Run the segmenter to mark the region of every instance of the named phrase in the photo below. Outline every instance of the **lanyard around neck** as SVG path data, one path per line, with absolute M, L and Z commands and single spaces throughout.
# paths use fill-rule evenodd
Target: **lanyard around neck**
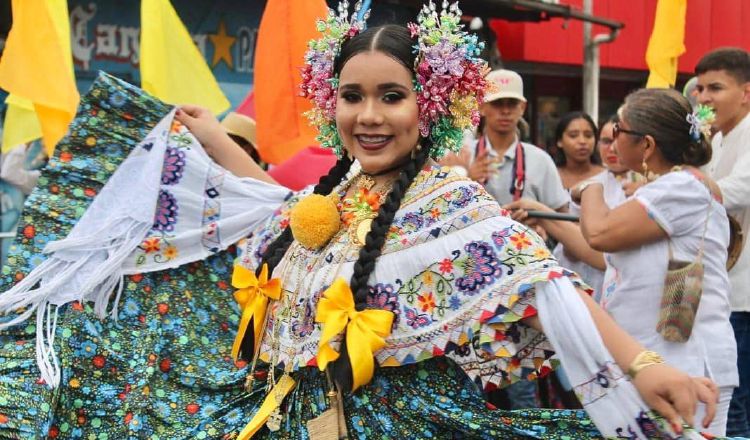
M 516 146 L 515 156 L 513 160 L 513 172 L 511 181 L 510 192 L 513 196 L 513 200 L 516 201 L 522 197 L 525 185 L 525 156 L 521 141 L 519 141 Z M 487 151 L 487 145 L 486 136 L 481 136 L 477 144 L 476 154 L 475 157 L 482 155 Z M 486 184 L 486 181 L 479 183 Z

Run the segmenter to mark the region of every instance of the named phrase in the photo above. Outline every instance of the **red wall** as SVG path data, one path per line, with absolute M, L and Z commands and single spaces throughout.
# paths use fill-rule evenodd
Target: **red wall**
M 514 23 L 493 19 L 490 24 L 497 34 L 499 48 L 504 59 L 512 61 L 524 61 L 582 65 L 583 50 L 582 22 L 578 20 L 566 21 L 556 17 L 548 22 L 536 23 Z M 710 49 L 722 46 L 739 46 L 750 50 L 750 0 L 688 0 L 685 38 L 686 52 L 679 60 L 679 72 L 690 73 L 701 56 Z M 594 15 L 622 22 L 626 25 L 614 43 L 601 45 L 601 67 L 646 70 L 645 54 L 653 24 L 657 0 L 594 0 L 595 8 Z M 582 0 L 560 0 L 566 4 L 582 10 Z M 606 28 L 594 26 L 594 34 L 606 32 Z

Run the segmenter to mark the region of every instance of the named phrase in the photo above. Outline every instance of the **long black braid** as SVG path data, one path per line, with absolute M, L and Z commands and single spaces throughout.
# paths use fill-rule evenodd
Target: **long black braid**
M 369 232 L 365 239 L 365 244 L 360 251 L 358 258 L 354 265 L 353 272 L 350 282 L 350 287 L 353 293 L 356 311 L 365 310 L 369 289 L 368 281 L 375 267 L 377 258 L 381 255 L 385 240 L 396 213 L 399 209 L 404 196 L 419 172 L 427 162 L 432 144 L 428 141 L 424 141 L 414 158 L 403 168 L 393 186 L 385 201 L 381 206 Z M 344 392 L 351 392 L 353 380 L 351 363 L 345 343 L 341 342 L 340 357 L 329 366 L 334 380 L 340 389 Z M 342 341 L 346 340 L 346 331 L 345 329 Z
M 256 269 L 256 276 L 259 276 L 264 264 L 268 265 L 269 277 L 270 275 L 286 253 L 294 238 L 290 227 L 286 227 L 282 233 L 272 242 L 269 245 L 261 257 L 260 263 Z M 346 155 L 343 155 L 328 172 L 328 173 L 320 178 L 318 183 L 314 188 L 313 193 L 323 195 L 329 195 L 333 190 L 345 177 L 349 171 L 353 160 Z M 242 358 L 246 360 L 250 360 L 254 353 L 254 332 L 251 330 L 246 332 L 241 343 L 240 353 Z M 249 330 L 253 328 L 254 323 L 252 321 L 248 326 Z

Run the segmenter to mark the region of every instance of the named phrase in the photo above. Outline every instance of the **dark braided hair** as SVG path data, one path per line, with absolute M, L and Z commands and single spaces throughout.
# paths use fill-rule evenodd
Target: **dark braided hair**
M 403 197 L 416 175 L 426 162 L 429 155 L 429 146 L 425 145 L 411 161 L 406 165 L 385 202 L 380 208 L 371 230 L 366 237 L 366 242 L 355 265 L 354 273 L 350 282 L 357 309 L 361 311 L 366 303 L 368 290 L 367 281 L 374 268 L 376 258 L 380 255 L 386 234 Z M 375 51 L 381 52 L 391 57 L 412 72 L 416 56 L 411 49 L 414 43 L 407 28 L 395 24 L 370 28 L 343 43 L 339 54 L 334 63 L 334 73 L 337 77 L 348 60 L 359 53 Z M 263 264 L 268 264 L 269 275 L 282 259 L 294 239 L 291 228 L 287 227 L 266 249 L 256 270 L 256 275 L 260 274 Z M 346 177 L 353 161 L 345 154 L 319 182 L 314 189 L 314 194 L 327 195 Z M 332 368 L 342 374 L 333 373 L 337 382 L 341 388 L 350 391 L 352 382 L 351 365 L 343 343 L 341 356 Z M 244 358 L 252 357 L 254 342 L 254 335 L 252 331 L 247 331 L 242 341 L 241 350 Z M 344 370 L 348 371 L 348 383 L 341 379 Z
M 365 243 L 354 266 L 353 273 L 350 282 L 350 287 L 354 297 L 355 308 L 359 311 L 364 310 L 366 306 L 369 289 L 368 281 L 375 267 L 376 261 L 381 254 L 385 239 L 396 213 L 400 207 L 401 201 L 417 175 L 427 162 L 432 144 L 428 141 L 423 141 L 422 146 L 414 157 L 402 170 L 383 204 L 380 208 L 370 230 L 365 239 Z M 349 392 L 352 388 L 353 377 L 351 364 L 346 345 L 344 342 L 346 338 L 346 330 L 345 328 L 341 345 L 339 358 L 329 366 L 334 380 L 343 392 Z
M 264 264 L 268 265 L 269 276 L 281 260 L 293 241 L 292 229 L 288 226 L 274 241 L 270 243 L 266 250 L 261 257 L 260 263 L 256 269 L 256 276 L 259 276 Z M 320 178 L 318 183 L 314 188 L 313 193 L 323 195 L 327 195 L 331 193 L 336 186 L 347 175 L 352 163 L 352 159 L 345 155 L 335 163 L 328 173 Z M 253 330 L 245 332 L 240 348 L 241 357 L 246 360 L 251 360 L 253 356 L 255 347 L 254 332 Z M 248 326 L 251 329 L 255 326 L 252 320 Z

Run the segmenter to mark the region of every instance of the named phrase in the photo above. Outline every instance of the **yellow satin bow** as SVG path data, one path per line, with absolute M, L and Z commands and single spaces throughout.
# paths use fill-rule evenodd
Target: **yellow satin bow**
M 239 264 L 235 264 L 232 278 L 232 285 L 238 289 L 233 294 L 242 311 L 242 315 L 237 334 L 232 347 L 232 355 L 235 360 L 238 356 L 241 344 L 249 324 L 252 318 L 254 325 L 254 341 L 257 348 L 260 341 L 269 299 L 279 300 L 281 295 L 281 280 L 276 277 L 268 281 L 268 264 L 263 264 L 259 278 L 250 270 Z
M 339 357 L 339 353 L 332 349 L 329 342 L 346 328 L 346 344 L 351 363 L 353 375 L 353 390 L 369 382 L 374 374 L 374 352 L 386 346 L 384 337 L 390 336 L 394 315 L 391 311 L 372 309 L 360 311 L 355 310 L 353 294 L 347 282 L 339 277 L 324 293 L 317 305 L 316 322 L 323 324 L 317 360 L 320 370 L 324 371 L 328 363 L 334 361 Z

